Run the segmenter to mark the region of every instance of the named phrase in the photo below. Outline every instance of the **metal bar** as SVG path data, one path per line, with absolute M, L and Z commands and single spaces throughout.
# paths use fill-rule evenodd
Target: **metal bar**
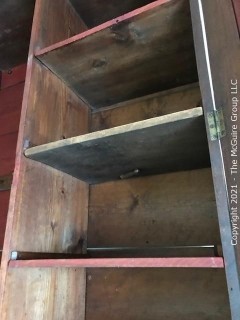
M 59 253 L 53 253 L 33 252 L 28 252 L 12 251 L 11 254 L 10 260 L 34 260 L 61 259 L 65 259 L 65 260 L 69 259 L 88 258 L 88 255 L 86 254 Z

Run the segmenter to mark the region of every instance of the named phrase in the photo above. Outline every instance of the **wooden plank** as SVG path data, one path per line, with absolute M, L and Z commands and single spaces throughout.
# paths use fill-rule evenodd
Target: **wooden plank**
M 197 72 L 193 45 L 190 13 L 188 1 L 184 0 L 158 0 L 148 5 L 82 33 L 65 41 L 36 52 L 37 58 L 62 79 L 93 108 L 100 108 L 138 97 L 197 81 Z
M 99 109 L 92 113 L 91 118 L 91 131 L 96 131 L 110 128 L 122 125 L 168 114 L 201 106 L 201 95 L 198 83 L 183 86 L 168 90 L 159 92 L 154 94 L 131 100 L 120 103 L 115 105 L 110 108 Z
M 21 167 L 22 183 L 18 193 L 18 199 L 16 210 L 17 214 L 15 222 L 15 231 L 12 238 L 12 250 L 36 252 L 73 252 L 80 253 L 84 248 L 86 244 L 86 232 L 88 197 L 88 186 L 84 183 L 64 174 L 45 167 L 24 157 L 21 149 Z M 88 109 L 64 84 L 49 71 L 34 63 L 32 67 L 32 76 L 31 89 L 28 101 L 32 101 L 29 107 L 29 111 L 25 120 L 25 125 L 24 138 L 27 143 L 34 144 L 48 142 L 60 138 L 72 136 L 77 133 L 82 134 L 88 132 Z M 23 139 L 21 148 L 26 144 Z M 17 164 L 17 170 L 19 170 L 18 163 Z M 38 97 L 36 100 L 36 91 Z
M 91 186 L 90 190 L 88 236 L 88 247 L 133 247 L 147 248 L 153 246 L 198 246 L 220 244 L 220 238 L 216 206 L 211 173 L 209 168 L 200 170 L 181 172 L 127 180 L 107 183 Z
M 76 10 L 90 28 L 101 24 L 107 21 L 127 13 L 131 11 L 154 1 L 150 0 L 123 0 L 120 2 L 117 0 L 108 1 L 110 0 L 103 0 L 100 2 L 97 0 L 93 0 L 89 1 L 85 0 L 80 1 L 76 0 L 70 0 Z
M 81 18 L 76 12 L 69 0 L 59 0 L 57 1 L 43 1 L 38 16 L 35 17 L 35 21 L 38 23 L 37 19 L 41 19 L 42 26 L 37 30 L 38 36 L 35 42 L 37 49 L 39 49 L 55 44 L 55 43 L 66 39 L 86 30 L 87 30 L 87 27 Z
M 182 320 L 190 319 L 199 320 L 207 319 L 222 320 L 230 319 L 229 303 L 228 299 L 224 269 L 166 269 L 162 268 L 160 269 L 92 269 L 87 270 L 87 290 L 86 313 L 86 320 L 114 319 L 115 320 L 130 320 L 134 319 L 145 320 L 161 319 Z
M 94 259 L 96 258 L 86 259 L 58 259 L 36 260 L 12 260 L 8 263 L 10 268 L 57 268 L 61 267 L 68 268 L 224 268 L 223 258 L 219 257 L 203 257 L 199 258 L 102 258 Z
M 39 319 L 45 319 L 58 320 L 63 319 L 72 320 L 81 319 L 85 319 L 85 293 L 83 289 L 86 284 L 85 273 L 85 269 L 76 269 L 59 268 L 55 269 L 9 269 L 7 276 L 6 290 L 4 302 L 4 307 L 1 311 L 1 320 L 7 320 L 22 319 L 26 320 Z
M 89 183 L 96 183 L 118 179 L 127 177 L 135 170 L 138 176 L 203 167 L 209 166 L 209 159 L 205 129 L 202 114 L 202 107 L 193 109 L 142 121 L 84 135 L 31 148 L 25 151 L 25 155 L 29 158 L 41 162 Z
M 235 174 L 231 174 L 232 160 L 236 159 L 231 156 L 231 146 L 233 125 L 237 125 L 237 135 L 239 138 L 240 116 L 233 122 L 231 118 L 233 110 L 233 98 L 239 99 L 239 93 L 233 87 L 231 82 L 239 81 L 240 71 L 239 57 L 240 57 L 239 34 L 235 19 L 232 1 L 210 0 L 199 1 L 192 0 L 191 4 L 192 18 L 199 74 L 200 84 L 203 99 L 203 103 L 205 114 L 217 109 L 223 109 L 226 129 L 226 136 L 219 141 L 211 141 L 209 136 L 209 145 L 212 164 L 213 177 L 218 210 L 218 213 L 226 272 L 231 307 L 232 319 L 239 320 L 240 300 L 240 242 L 233 239 L 233 224 L 236 229 L 240 227 L 239 222 L 236 223 L 235 215 L 232 210 L 235 206 L 238 216 L 240 211 L 239 201 L 237 205 L 231 201 L 231 186 L 235 186 L 240 179 L 240 170 Z M 239 200 L 240 193 L 240 188 L 235 189 Z M 235 157 L 238 161 L 239 156 Z
M 11 286 L 6 280 L 9 256 L 12 250 L 40 252 L 77 252 L 84 251 L 86 246 L 85 237 L 87 224 L 88 190 L 87 185 L 73 178 L 31 162 L 23 156 L 23 149 L 27 142 L 35 144 L 46 143 L 58 139 L 88 132 L 88 110 L 84 103 L 56 77 L 36 62 L 33 56 L 33 51 L 38 47 L 45 46 L 66 38 L 73 32 L 81 32 L 82 19 L 75 21 L 78 17 L 71 9 L 67 10 L 63 0 L 57 2 L 45 0 L 37 0 L 36 4 L 25 86 L 17 149 L 17 155 L 10 201 L 1 267 L 0 310 L 7 309 L 5 317 L 10 317 L 11 312 L 7 307 L 12 304 L 8 300 L 16 289 L 15 286 Z M 68 291 L 62 290 L 69 296 L 79 296 L 75 292 L 81 291 L 85 296 L 85 282 L 78 282 L 80 287 L 77 289 L 69 284 Z M 50 291 L 46 290 L 46 297 L 50 292 L 54 292 L 54 283 L 49 282 Z M 18 304 L 19 314 L 25 312 L 23 304 Z M 28 288 L 24 280 L 21 285 L 27 293 Z M 60 24 L 57 15 L 64 18 Z M 52 319 L 50 305 L 50 316 L 42 317 Z M 30 319 L 38 317 L 29 315 Z M 83 319 L 80 312 L 78 318 Z M 47 33 L 45 28 L 52 31 Z M 45 297 L 44 292 L 41 297 Z

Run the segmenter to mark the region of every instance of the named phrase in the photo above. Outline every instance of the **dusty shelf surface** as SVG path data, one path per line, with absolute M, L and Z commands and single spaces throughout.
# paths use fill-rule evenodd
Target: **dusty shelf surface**
M 27 149 L 25 152 L 26 157 L 38 161 L 92 184 L 124 178 L 128 178 L 132 176 L 142 176 L 168 172 L 194 169 L 209 166 L 209 154 L 203 112 L 201 107 L 191 109 L 150 119 L 91 133 L 34 147 Z
M 94 109 L 109 106 L 124 101 L 171 88 L 195 82 L 198 80 L 193 41 L 189 3 L 185 0 L 175 0 L 167 1 L 159 0 L 145 6 L 68 39 L 36 52 L 36 57 L 54 73 L 59 77 L 85 101 Z

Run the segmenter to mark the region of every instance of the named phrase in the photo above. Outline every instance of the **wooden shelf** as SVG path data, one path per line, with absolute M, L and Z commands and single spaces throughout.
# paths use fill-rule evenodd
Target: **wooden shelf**
M 135 268 L 224 268 L 223 258 L 219 257 L 202 257 L 200 258 L 110 258 L 94 259 L 96 258 L 88 259 L 60 259 L 38 260 L 13 260 L 9 262 L 9 268 L 55 268 L 59 267 L 72 268 Z
M 202 108 L 198 107 L 192 109 L 133 123 L 100 131 L 95 132 L 30 148 L 25 151 L 26 157 L 43 163 L 62 171 L 91 184 L 114 180 L 126 177 L 130 177 L 132 172 L 135 172 L 137 176 L 142 176 L 174 171 L 178 171 L 209 166 L 209 154 Z
M 189 3 L 185 0 L 159 0 L 154 2 L 115 19 L 39 51 L 35 53 L 36 57 L 46 66 L 60 78 L 94 109 L 104 107 L 163 90 L 198 81 L 192 33 Z

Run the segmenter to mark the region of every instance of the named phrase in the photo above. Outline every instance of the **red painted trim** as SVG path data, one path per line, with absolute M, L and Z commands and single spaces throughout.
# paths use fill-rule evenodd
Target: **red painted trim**
M 25 64 L 21 65 L 20 65 L 10 70 L 4 71 L 1 72 L 1 90 L 15 85 L 25 81 L 26 71 L 26 69 L 27 65 Z
M 75 42 L 85 38 L 104 29 L 106 29 L 120 22 L 125 21 L 150 10 L 162 5 L 171 1 L 172 0 L 158 0 L 154 2 L 137 9 L 130 12 L 121 16 L 104 23 L 98 26 L 81 33 L 70 38 L 57 43 L 35 52 L 35 56 L 39 57 L 40 56 L 57 49 L 71 44 Z
M 32 260 L 13 260 L 9 262 L 9 267 L 14 268 L 55 268 L 59 267 L 72 268 L 224 268 L 223 258 L 219 257 L 204 257 L 202 258 L 107 258 L 78 259 L 66 259 Z

